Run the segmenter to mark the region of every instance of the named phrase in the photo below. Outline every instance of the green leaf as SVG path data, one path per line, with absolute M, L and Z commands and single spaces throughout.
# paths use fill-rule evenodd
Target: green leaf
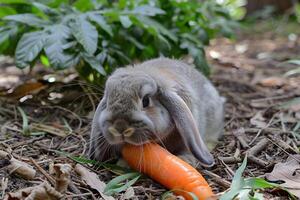
M 81 156 L 75 156 L 69 153 L 61 151 L 56 151 L 56 153 L 62 155 L 71 159 L 76 162 L 83 164 L 91 164 L 98 167 L 103 167 L 109 170 L 110 170 L 116 174 L 128 173 L 133 172 L 133 170 L 126 168 L 124 168 L 114 164 L 104 163 L 106 162 L 101 162 L 93 160 L 91 160 Z
M 144 45 L 136 39 L 136 38 L 129 35 L 125 35 L 125 32 L 123 35 L 125 39 L 129 41 L 137 47 L 138 49 L 143 50 L 145 47 L 145 45 Z
M 86 11 L 94 9 L 94 6 L 92 2 L 90 1 L 92 0 L 77 0 L 73 5 L 74 7 L 81 11 Z
M 151 16 L 154 16 L 160 14 L 165 14 L 167 13 L 163 10 L 159 8 L 148 5 L 143 5 L 139 6 L 135 8 L 131 11 L 131 13 L 136 14 Z
M 132 185 L 140 178 L 141 174 L 136 172 L 132 172 L 134 173 L 129 173 L 116 177 L 107 183 L 107 184 L 104 190 L 104 194 L 108 195 L 112 195 L 116 193 L 120 193 L 120 192 L 124 191 Z M 124 184 L 121 182 L 123 182 L 128 179 L 133 179 Z
M 292 70 L 290 70 L 283 75 L 285 76 L 290 76 L 298 74 L 300 74 L 300 67 Z
M 46 56 L 42 55 L 40 57 L 41 62 L 44 66 L 49 67 L 50 65 L 50 64 L 49 60 Z
M 27 116 L 21 107 L 17 107 L 17 108 L 21 115 L 22 119 L 22 127 L 23 135 L 27 136 L 31 133 L 28 132 L 30 132 L 29 127 L 28 118 Z
M 92 68 L 96 70 L 101 74 L 105 76 L 106 74 L 106 73 L 102 65 L 101 64 L 100 60 L 97 59 L 97 57 L 86 54 L 83 53 L 82 55 L 84 59 Z
M 48 15 L 59 15 L 59 12 L 56 10 L 52 8 L 51 8 L 48 6 L 44 4 L 36 2 L 33 2 L 33 5 L 37 8 L 43 12 Z
M 1 26 L 0 31 L 0 45 L 2 43 L 9 38 L 11 31 L 11 30 L 7 28 L 9 27 L 4 27 L 2 28 Z
M 31 26 L 42 27 L 48 24 L 48 22 L 44 20 L 37 17 L 36 15 L 32 14 L 19 14 L 15 15 L 10 15 L 3 18 L 5 20 L 13 21 L 25 24 Z
M 178 39 L 177 36 L 170 31 L 168 30 L 158 22 L 146 16 L 144 16 L 138 15 L 137 18 L 143 25 L 144 23 L 144 26 L 149 26 L 155 29 L 156 30 L 160 33 L 166 36 L 174 42 L 177 42 Z
M 0 18 L 4 18 L 2 17 L 9 15 L 13 15 L 17 13 L 15 10 L 15 9 L 12 8 L 7 6 L 0 6 Z
M 72 33 L 76 39 L 84 48 L 88 54 L 94 54 L 97 49 L 98 39 L 98 33 L 95 27 L 88 21 L 84 18 L 84 17 L 80 16 L 72 20 L 71 27 Z
M 113 36 L 113 34 L 111 26 L 107 23 L 105 19 L 102 15 L 95 13 L 88 13 L 88 16 L 90 20 L 95 22 L 106 32 L 111 36 Z
M 245 157 L 242 164 L 237 170 L 235 173 L 230 189 L 228 192 L 221 196 L 220 200 L 226 200 L 233 199 L 237 194 L 243 190 L 244 183 L 244 179 L 242 178 L 242 174 L 244 171 L 246 167 L 247 163 L 247 158 L 245 155 Z
M 298 65 L 300 65 L 300 60 L 289 60 L 288 63 Z
M 45 43 L 45 33 L 42 31 L 35 31 L 37 32 L 32 32 L 24 34 L 21 38 L 17 45 L 15 54 L 15 58 L 17 67 L 21 68 L 25 68 L 26 67 L 36 58 L 43 48 Z
M 129 16 L 125 15 L 121 15 L 119 18 L 121 23 L 124 28 L 128 28 L 132 25 L 132 21 L 130 20 Z
M 182 46 L 186 46 L 183 48 L 187 48 L 190 55 L 193 57 L 195 66 L 201 71 L 202 71 L 204 75 L 209 76 L 210 72 L 210 68 L 206 60 L 205 55 L 205 54 L 204 50 L 193 46 L 193 44 L 189 43 L 187 43 Z
M 245 179 L 244 185 L 245 187 L 249 187 L 253 189 L 262 189 L 271 188 L 275 188 L 279 187 L 279 185 L 274 183 L 271 183 L 261 178 L 257 178 L 256 177 L 252 178 L 249 178 Z
M 64 52 L 64 45 L 66 45 L 68 41 L 67 41 L 71 36 L 71 31 L 67 26 L 60 24 L 59 24 L 47 28 L 46 31 L 47 35 L 46 36 L 46 40 L 44 49 L 47 56 L 52 66 L 57 69 L 63 69 L 71 66 L 66 64 L 72 59 L 73 59 L 73 56 Z
M 28 4 L 30 3 L 26 0 L 0 0 L 0 3 L 3 4 Z

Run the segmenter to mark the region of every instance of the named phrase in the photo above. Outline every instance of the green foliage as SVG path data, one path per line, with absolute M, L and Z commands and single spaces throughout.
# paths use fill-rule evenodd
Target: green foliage
M 24 136 L 28 136 L 30 133 L 28 121 L 28 117 L 27 116 L 21 107 L 17 107 L 17 108 L 21 115 L 23 123 L 22 124 L 23 134 Z
M 132 185 L 140 178 L 141 174 L 136 172 L 131 172 L 133 173 L 129 173 L 118 176 L 113 179 L 107 183 L 107 184 L 104 190 L 104 194 L 111 196 L 112 195 L 116 193 L 119 193 L 124 191 Z M 124 183 L 124 181 L 129 180 L 127 179 L 132 179 L 128 181 Z
M 121 0 L 117 1 L 97 0 L 78 0 L 74 1 L 62 0 L 47 0 L 36 2 L 28 0 L 0 0 L 1 5 L 0 10 L 0 54 L 15 55 L 16 65 L 21 68 L 29 66 L 34 66 L 35 62 L 39 61 L 55 69 L 65 69 L 74 66 L 82 76 L 92 81 L 97 82 L 117 67 L 125 65 L 134 60 L 142 60 L 162 56 L 179 58 L 184 55 L 189 54 L 194 58 L 194 65 L 208 75 L 209 67 L 205 59 L 205 53 L 203 47 L 208 44 L 210 40 L 220 34 L 229 37 L 233 37 L 233 29 L 237 24 L 231 17 L 226 9 L 212 0 L 200 2 L 196 0 L 187 1 L 169 0 Z
M 226 7 L 228 10 L 231 16 L 235 19 L 240 20 L 244 18 L 246 14 L 246 10 L 245 5 L 247 4 L 247 0 L 217 0 L 218 3 Z
M 258 190 L 265 189 L 281 188 L 278 184 L 268 182 L 265 180 L 261 178 L 251 177 L 253 178 L 243 178 L 242 175 L 246 167 L 247 163 L 247 157 L 245 157 L 242 164 L 237 170 L 232 181 L 231 185 L 230 190 L 221 196 L 220 200 L 231 200 L 237 198 L 237 199 L 254 200 L 262 200 L 264 199 L 263 194 L 258 192 Z
M 289 70 L 289 71 L 285 73 L 285 76 L 299 75 L 300 73 L 300 67 L 296 67 L 295 69 Z M 293 64 L 299 66 L 300 66 L 300 60 L 289 60 L 288 63 Z

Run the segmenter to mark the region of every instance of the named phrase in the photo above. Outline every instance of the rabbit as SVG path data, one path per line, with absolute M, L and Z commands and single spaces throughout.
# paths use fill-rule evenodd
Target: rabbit
M 115 70 L 108 78 L 105 84 L 104 95 L 97 108 L 93 118 L 89 151 L 88 153 L 90 158 L 100 161 L 106 161 L 112 158 L 120 158 L 120 151 L 124 143 L 128 143 L 138 145 L 153 141 L 158 143 L 172 153 L 180 157 L 194 166 L 199 164 L 205 167 L 209 167 L 213 166 L 215 162 L 210 150 L 217 142 L 223 131 L 224 119 L 224 106 L 225 98 L 221 97 L 218 92 L 209 80 L 192 66 L 187 64 L 182 61 L 168 58 L 157 58 L 138 64 L 129 66 Z M 213 144 L 209 150 L 208 144 Z

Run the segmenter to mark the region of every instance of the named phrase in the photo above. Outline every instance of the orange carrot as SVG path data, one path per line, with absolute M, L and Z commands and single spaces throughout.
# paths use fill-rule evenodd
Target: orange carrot
M 193 199 L 189 192 L 194 194 L 199 200 L 204 200 L 214 195 L 210 187 L 206 181 L 200 173 L 194 168 L 190 165 L 174 155 L 169 152 L 157 144 L 149 143 L 142 146 L 138 146 L 126 144 L 122 150 L 123 157 L 132 168 L 145 174 L 149 176 L 167 188 L 174 191 L 178 195 L 182 196 L 188 200 Z

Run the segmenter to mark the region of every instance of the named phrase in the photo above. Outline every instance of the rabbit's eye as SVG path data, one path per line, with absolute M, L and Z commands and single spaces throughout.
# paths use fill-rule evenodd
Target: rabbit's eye
M 144 108 L 149 106 L 150 102 L 150 100 L 148 96 L 145 96 L 142 101 L 143 105 Z

